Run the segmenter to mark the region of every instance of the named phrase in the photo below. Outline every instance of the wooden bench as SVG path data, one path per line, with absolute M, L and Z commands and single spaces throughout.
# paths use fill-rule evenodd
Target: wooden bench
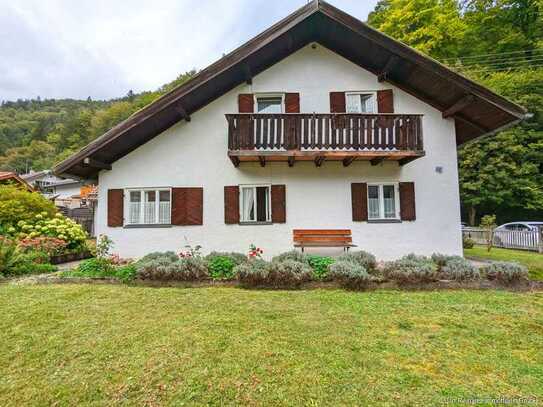
M 304 248 L 309 247 L 343 247 L 344 251 L 348 251 L 349 247 L 356 247 L 356 245 L 352 244 L 352 235 L 351 230 L 345 229 L 293 229 L 293 239 L 295 247 L 301 247 L 302 252 L 304 252 Z

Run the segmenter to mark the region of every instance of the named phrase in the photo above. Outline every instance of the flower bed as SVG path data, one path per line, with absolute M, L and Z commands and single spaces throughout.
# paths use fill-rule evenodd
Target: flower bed
M 392 288 L 469 288 L 514 287 L 525 289 L 537 287 L 526 279 L 526 273 L 522 266 L 510 263 L 494 265 L 480 270 L 461 257 L 435 254 L 431 257 L 419 256 L 411 254 L 394 261 L 378 264 L 373 254 L 362 251 L 357 251 L 335 258 L 303 254 L 294 250 L 274 257 L 270 262 L 261 258 L 262 250 L 251 244 L 248 254 L 221 252 L 213 252 L 204 257 L 200 252 L 201 246 L 187 249 L 178 254 L 173 252 L 161 252 L 151 253 L 136 261 L 108 254 L 112 242 L 103 236 L 97 245 L 97 261 L 92 259 L 85 262 L 75 271 L 62 274 L 66 277 L 111 278 L 123 281 L 155 285 L 188 284 L 204 285 L 215 284 L 238 285 L 249 288 L 298 289 L 308 287 L 341 287 L 351 290 L 362 290 L 379 287 Z

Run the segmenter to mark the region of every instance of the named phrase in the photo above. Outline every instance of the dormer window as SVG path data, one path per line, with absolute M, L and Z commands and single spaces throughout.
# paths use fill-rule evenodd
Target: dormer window
M 376 92 L 346 92 L 346 113 L 366 113 L 371 114 L 376 113 Z
M 257 113 L 268 114 L 279 114 L 284 112 L 284 95 L 280 94 L 267 94 L 265 95 L 255 95 L 255 110 Z

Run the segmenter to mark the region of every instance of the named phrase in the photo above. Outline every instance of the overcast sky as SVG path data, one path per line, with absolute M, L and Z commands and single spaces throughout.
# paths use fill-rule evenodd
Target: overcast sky
M 178 74 L 194 68 L 202 69 L 304 4 L 307 0 L 64 0 L 0 0 L 0 100 L 14 100 L 19 98 L 83 98 L 104 99 L 123 96 L 131 89 L 135 92 L 153 90 L 174 79 Z M 330 0 L 332 4 L 364 21 L 377 0 Z

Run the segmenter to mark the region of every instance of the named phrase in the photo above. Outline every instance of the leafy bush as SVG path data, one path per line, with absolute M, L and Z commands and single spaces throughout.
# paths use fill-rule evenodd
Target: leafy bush
M 0 276 L 6 277 L 9 276 L 15 276 L 34 273 L 46 273 L 56 271 L 56 267 L 48 263 L 49 259 L 48 255 L 46 253 L 38 251 L 33 251 L 26 253 L 20 250 L 16 243 L 4 237 L 0 236 Z
M 47 219 L 45 211 L 43 214 L 38 214 L 30 221 L 21 220 L 16 224 L 20 231 L 17 235 L 19 239 L 35 238 L 41 236 L 48 236 L 63 240 L 67 243 L 67 248 L 72 249 L 80 247 L 84 247 L 84 243 L 88 236 L 81 226 L 71 219 L 65 217 L 61 214 L 56 214 L 53 219 Z
M 421 283 L 433 281 L 437 278 L 437 268 L 435 263 L 431 259 L 424 256 L 419 256 L 412 254 L 410 254 L 395 261 L 386 262 L 383 271 L 384 276 L 389 279 L 394 280 L 401 284 L 408 283 Z
M 0 236 L 0 276 L 7 276 L 13 273 L 13 268 L 22 262 L 23 256 L 21 252 L 15 243 L 8 239 Z
M 439 272 L 447 263 L 448 262 L 457 259 L 464 260 L 464 258 L 460 256 L 452 255 L 448 255 L 437 253 L 433 253 L 431 257 L 432 261 L 437 265 Z
M 309 256 L 304 253 L 301 252 L 296 250 L 290 250 L 292 251 L 285 252 L 273 257 L 271 262 L 281 262 L 285 261 L 290 260 L 298 262 L 305 263 L 309 264 Z
M 23 239 L 18 242 L 19 247 L 22 251 L 26 253 L 34 251 L 37 251 L 45 253 L 49 256 L 53 256 L 62 254 L 65 250 L 67 246 L 66 241 L 54 237 L 42 236 L 41 237 L 29 238 Z
M 227 257 L 229 258 L 237 265 L 247 262 L 248 260 L 247 256 L 241 253 L 235 252 L 219 252 L 213 251 L 205 257 L 205 260 L 211 263 L 216 257 Z
M 119 280 L 123 282 L 127 282 L 131 281 L 135 278 L 137 273 L 136 266 L 133 264 L 125 264 L 127 265 L 120 266 L 115 269 L 115 277 L 119 279 Z
M 489 280 L 496 280 L 508 284 L 522 281 L 528 279 L 528 271 L 526 267 L 518 263 L 514 262 L 494 262 L 490 264 L 485 266 L 480 270 L 486 275 Z
M 234 261 L 230 257 L 224 256 L 217 256 L 208 262 L 208 267 L 210 276 L 214 279 L 229 279 L 234 276 L 233 269 L 236 265 Z
M 377 262 L 375 256 L 370 253 L 360 250 L 362 251 L 355 251 L 349 252 L 339 256 L 338 261 L 348 261 L 353 262 L 358 264 L 365 269 L 368 273 L 372 273 L 376 270 Z
M 445 263 L 443 267 L 442 265 L 441 271 L 446 278 L 448 279 L 460 281 L 463 280 L 474 280 L 480 278 L 480 273 L 478 269 L 474 266 L 467 260 L 461 257 L 457 256 L 451 256 Z
M 327 277 L 329 266 L 335 262 L 333 258 L 326 256 L 308 255 L 307 258 L 309 264 L 313 270 L 313 276 L 317 279 L 323 279 Z
M 82 277 L 97 278 L 101 278 L 114 277 L 115 272 L 114 268 L 108 260 L 103 258 L 92 258 L 83 261 L 79 264 L 77 268 L 70 273 L 71 276 Z
M 30 192 L 12 185 L 0 185 L 0 224 L 11 236 L 18 232 L 17 224 L 21 221 L 30 221 L 34 219 L 36 215 L 40 214 L 46 218 L 53 218 L 57 212 L 57 210 L 52 202 L 48 200 L 38 192 Z
M 256 260 L 248 263 L 237 266 L 234 271 L 236 273 L 241 284 L 248 287 L 255 287 L 260 286 L 274 288 L 298 288 L 302 283 L 310 280 L 312 271 L 308 264 L 292 260 L 275 261 L 270 263 L 260 260 Z
M 164 256 L 159 256 L 153 260 L 149 260 L 142 263 L 138 261 L 135 265 L 137 272 L 137 277 L 141 279 L 152 280 L 159 280 L 166 281 L 170 280 L 179 281 L 192 281 L 203 280 L 209 278 L 209 274 L 206 262 L 202 258 L 189 257 L 172 261 L 171 256 L 166 255 Z
M 474 247 L 475 243 L 476 242 L 472 239 L 464 235 L 463 234 L 462 240 L 462 244 L 464 249 L 470 249 Z
M 162 261 L 166 261 L 170 263 L 177 261 L 179 258 L 177 254 L 172 251 L 168 251 L 164 252 L 153 252 L 146 255 L 137 262 L 139 265 L 144 264 L 148 262 L 156 261 L 157 260 Z
M 371 277 L 363 266 L 353 261 L 345 260 L 341 260 L 330 265 L 330 277 L 337 281 L 345 288 L 355 290 L 360 290 L 366 288 L 371 281 Z

